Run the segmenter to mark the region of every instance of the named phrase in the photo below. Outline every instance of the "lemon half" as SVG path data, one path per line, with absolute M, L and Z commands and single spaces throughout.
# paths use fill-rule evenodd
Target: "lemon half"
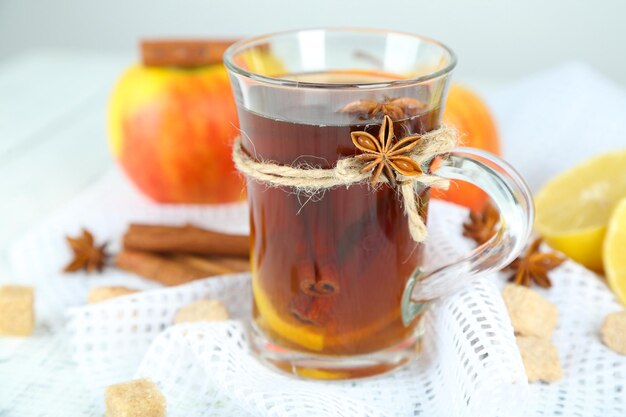
M 551 180 L 540 190 L 535 199 L 536 213 L 535 227 L 550 246 L 564 253 L 572 259 L 589 268 L 601 272 L 603 268 L 602 252 L 604 239 L 611 214 L 620 200 L 626 196 L 626 150 L 621 150 L 592 158 L 568 170 Z

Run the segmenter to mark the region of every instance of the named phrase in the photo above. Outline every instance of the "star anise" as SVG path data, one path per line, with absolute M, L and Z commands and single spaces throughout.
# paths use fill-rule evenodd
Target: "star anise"
M 426 106 L 419 100 L 408 97 L 403 97 L 394 99 L 386 98 L 381 102 L 373 100 L 360 100 L 349 103 L 338 111 L 351 114 L 360 120 L 367 120 L 381 116 L 390 116 L 393 120 L 397 120 L 416 115 L 423 111 Z
M 357 131 L 351 133 L 352 141 L 356 147 L 365 153 L 358 155 L 355 157 L 368 163 L 362 168 L 362 172 L 373 171 L 371 179 L 372 186 L 378 182 L 383 171 L 385 176 L 392 185 L 395 185 L 396 179 L 396 172 L 409 177 L 418 175 L 423 172 L 418 163 L 408 156 L 409 152 L 417 145 L 420 138 L 420 135 L 409 136 L 402 138 L 392 145 L 394 136 L 393 127 L 393 121 L 389 116 L 385 115 L 380 128 L 378 138 L 365 131 Z
M 524 255 L 519 257 L 506 268 L 515 272 L 508 280 L 519 285 L 529 286 L 533 283 L 543 288 L 550 288 L 552 284 L 548 276 L 548 273 L 559 266 L 565 261 L 564 257 L 554 252 L 540 252 L 539 249 L 543 241 L 541 238 L 537 238 L 528 247 Z
M 481 213 L 477 213 L 470 211 L 468 220 L 463 225 L 463 236 L 473 239 L 478 245 L 481 245 L 489 240 L 496 232 L 496 228 L 499 222 L 499 214 L 496 208 L 488 201 Z
M 87 230 L 83 228 L 81 236 L 75 237 L 71 237 L 67 236 L 66 239 L 73 253 L 73 259 L 64 267 L 64 272 L 75 272 L 81 269 L 91 273 L 96 271 L 101 272 L 109 256 L 106 251 L 107 242 L 101 245 L 95 245 L 93 235 Z

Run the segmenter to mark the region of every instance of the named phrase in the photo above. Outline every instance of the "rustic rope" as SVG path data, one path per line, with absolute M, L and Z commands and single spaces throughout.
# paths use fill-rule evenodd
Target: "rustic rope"
M 292 187 L 299 191 L 311 194 L 324 190 L 340 186 L 347 186 L 368 181 L 371 176 L 371 171 L 363 172 L 364 163 L 359 159 L 352 157 L 340 159 L 334 167 L 328 169 L 303 166 L 288 166 L 269 161 L 258 161 L 249 156 L 242 147 L 241 137 L 236 137 L 233 149 L 233 160 L 237 169 L 249 177 L 275 187 Z M 405 213 L 408 219 L 411 236 L 417 242 L 423 242 L 427 236 L 427 229 L 420 215 L 415 195 L 417 185 L 441 189 L 447 189 L 449 185 L 449 180 L 431 174 L 421 174 L 413 177 L 398 175 L 399 189 L 402 195 Z M 408 155 L 420 164 L 426 163 L 435 157 L 449 153 L 458 143 L 458 136 L 456 130 L 445 127 L 423 134 L 417 146 Z M 389 181 L 381 176 L 380 183 Z

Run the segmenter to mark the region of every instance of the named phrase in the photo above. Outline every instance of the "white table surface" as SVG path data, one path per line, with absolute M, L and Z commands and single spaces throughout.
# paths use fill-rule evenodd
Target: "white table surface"
M 12 281 L 7 261 L 7 250 L 9 243 L 48 213 L 56 209 L 114 166 L 107 148 L 105 122 L 105 113 L 107 98 L 114 82 L 126 63 L 122 58 L 63 52 L 28 53 L 6 61 L 0 61 L 0 281 Z
M 51 212 L 62 206 L 109 170 L 115 167 L 107 149 L 105 126 L 105 111 L 107 98 L 114 81 L 128 61 L 124 58 L 57 51 L 42 51 L 25 54 L 0 62 L 0 283 L 21 281 L 10 269 L 7 253 L 12 242 Z M 17 340 L 4 340 L 0 350 L 0 416 L 55 415 L 62 416 L 70 401 L 87 416 L 94 410 L 91 395 L 80 383 L 80 376 L 71 368 L 65 366 L 69 357 L 63 334 L 54 334 L 45 323 L 39 323 L 34 335 L 27 343 Z M 26 365 L 19 373 L 4 371 L 12 366 L 2 367 L 3 361 L 19 362 Z M 40 414 L 41 404 L 45 404 L 46 414 Z

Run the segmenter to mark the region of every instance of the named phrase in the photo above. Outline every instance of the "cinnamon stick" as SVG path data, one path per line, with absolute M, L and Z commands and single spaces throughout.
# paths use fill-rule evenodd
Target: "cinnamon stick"
M 299 292 L 294 295 L 290 302 L 289 307 L 291 314 L 302 323 L 315 326 L 323 326 L 331 319 L 336 295 L 339 291 L 339 285 L 337 281 L 337 260 L 332 246 L 323 240 L 321 232 L 313 226 L 319 224 L 317 214 L 308 212 L 308 222 L 301 222 L 299 226 L 300 230 L 301 241 L 295 243 L 296 255 L 295 267 L 299 288 Z
M 200 228 L 192 225 L 178 226 L 172 226 L 139 224 L 131 224 L 123 239 L 123 244 L 125 249 L 162 253 L 181 253 L 201 255 L 228 256 L 249 258 L 250 248 L 250 241 L 249 236 L 227 234 Z
M 235 40 L 229 39 L 220 40 L 216 39 L 149 39 L 141 41 L 140 46 L 141 56 L 143 65 L 148 66 L 172 66 L 177 67 L 190 68 L 220 63 L 225 51 Z
M 173 260 L 203 271 L 210 275 L 215 275 L 249 271 L 250 267 L 249 261 L 239 258 L 209 258 L 195 255 L 175 254 L 170 258 Z
M 235 272 L 249 272 L 251 268 L 250 260 L 242 258 L 234 257 L 222 257 L 220 258 L 216 258 L 212 259 L 212 260 L 232 269 Z
M 178 285 L 190 282 L 194 280 L 218 274 L 212 274 L 203 269 L 172 259 L 162 256 L 146 252 L 126 249 L 117 254 L 115 262 L 118 267 L 127 271 L 135 273 L 141 276 L 161 283 L 168 286 Z
M 305 324 L 316 326 L 324 326 L 332 318 L 334 301 L 331 297 L 318 297 L 309 295 L 302 293 L 294 295 L 290 303 L 290 310 L 293 316 L 300 321 Z

